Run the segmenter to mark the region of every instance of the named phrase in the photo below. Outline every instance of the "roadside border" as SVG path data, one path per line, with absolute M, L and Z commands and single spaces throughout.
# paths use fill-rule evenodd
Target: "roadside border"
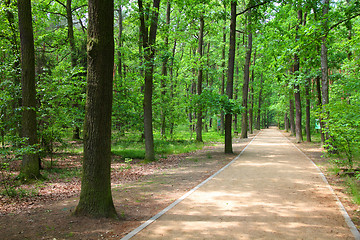
M 262 131 L 260 130 L 254 137 L 236 157 L 230 162 L 215 173 L 205 180 L 189 191 L 181 197 L 168 206 L 145 222 L 122 238 L 119 240 L 127 240 L 132 238 L 133 237 L 152 223 L 178 204 L 198 189 L 216 176 L 228 167 L 239 158 L 248 147 Z

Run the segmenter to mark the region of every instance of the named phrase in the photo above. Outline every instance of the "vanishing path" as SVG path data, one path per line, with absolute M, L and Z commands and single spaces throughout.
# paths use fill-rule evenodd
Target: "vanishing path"
M 341 212 L 335 197 L 317 169 L 310 160 L 306 157 L 275 128 L 261 131 L 236 161 L 197 190 L 146 228 L 130 239 L 167 239 L 171 240 L 212 239 L 220 240 L 241 239 L 355 239 Z M 358 233 L 355 229 L 355 238 Z

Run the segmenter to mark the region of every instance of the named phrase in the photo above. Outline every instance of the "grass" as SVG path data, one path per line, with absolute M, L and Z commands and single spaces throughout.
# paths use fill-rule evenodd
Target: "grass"
M 167 155 L 176 154 L 186 153 L 195 151 L 203 148 L 205 143 L 222 142 L 224 141 L 224 137 L 217 132 L 211 128 L 208 132 L 203 132 L 203 139 L 204 143 L 199 142 L 195 141 L 196 134 L 189 131 L 187 126 L 180 126 L 175 132 L 172 136 L 163 136 L 158 132 L 154 132 L 154 142 L 155 154 L 162 158 L 166 158 Z M 113 139 L 114 143 L 111 150 L 114 155 L 121 156 L 122 159 L 128 158 L 135 159 L 145 159 L 145 145 L 141 140 L 139 143 L 140 135 L 136 133 L 128 133 L 121 136 L 118 133 L 113 135 L 118 139 Z
M 349 191 L 353 197 L 353 201 L 357 204 L 360 204 L 360 187 L 355 178 L 353 178 L 347 177 L 346 181 L 346 185 L 348 186 Z

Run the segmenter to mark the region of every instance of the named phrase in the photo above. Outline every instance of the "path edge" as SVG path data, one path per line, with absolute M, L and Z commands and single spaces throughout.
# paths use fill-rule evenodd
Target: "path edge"
M 244 148 L 234 159 L 215 173 L 202 182 L 192 189 L 186 193 L 181 197 L 168 206 L 145 222 L 133 230 L 122 238 L 119 240 L 128 240 L 135 236 L 137 234 L 163 215 L 178 204 L 198 189 L 216 176 L 236 161 L 243 153 L 259 134 L 262 131 L 260 130 L 253 138 Z
M 356 240 L 360 240 L 360 233 L 351 219 L 348 213 L 337 195 L 331 186 L 323 173 L 310 157 L 309 157 L 300 149 L 292 142 L 280 131 L 279 131 L 292 145 L 295 148 L 307 158 L 313 165 L 317 170 L 322 179 L 325 183 L 332 194 L 335 198 L 335 199 L 340 211 L 344 218 L 351 232 Z

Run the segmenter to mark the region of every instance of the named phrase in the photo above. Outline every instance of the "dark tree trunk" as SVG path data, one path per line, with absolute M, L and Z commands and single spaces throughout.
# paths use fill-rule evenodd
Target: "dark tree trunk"
M 35 65 L 34 44 L 33 29 L 32 24 L 31 1 L 29 0 L 18 1 L 18 10 L 19 26 L 21 46 L 21 78 L 22 100 L 22 105 L 23 109 L 22 116 L 22 137 L 26 138 L 25 143 L 27 147 L 35 148 L 36 152 L 37 136 L 36 107 Z M 21 177 L 26 180 L 40 178 L 39 158 L 37 153 L 32 153 L 28 152 L 22 156 Z
M 166 21 L 164 45 L 165 49 L 165 55 L 162 66 L 161 88 L 161 97 L 162 101 L 161 116 L 160 115 L 161 121 L 161 135 L 164 136 L 166 132 L 166 115 L 168 107 L 168 104 L 166 98 L 166 83 L 168 72 L 168 53 L 167 53 L 169 49 L 169 38 L 168 38 L 170 22 L 171 6 L 170 0 L 167 1 Z
M 119 17 L 118 21 L 119 27 L 119 34 L 118 38 L 119 49 L 117 52 L 118 58 L 118 62 L 117 66 L 118 74 L 122 85 L 123 74 L 123 70 L 122 53 L 121 53 L 123 45 L 123 20 L 122 7 L 121 4 L 118 11 Z
M 247 131 L 248 133 L 248 92 L 249 86 L 250 68 L 252 49 L 252 33 L 249 29 L 248 38 L 248 43 L 244 67 L 244 74 L 242 96 L 242 106 L 244 110 L 242 114 L 241 129 L 241 138 L 247 138 L 248 136 Z M 249 10 L 249 14 L 248 15 L 250 19 L 251 12 Z M 249 23 L 250 25 L 250 21 L 249 19 Z
M 316 80 L 316 84 L 317 96 L 318 99 L 317 104 L 320 110 L 322 105 L 321 87 L 321 85 L 320 76 L 317 76 L 315 80 Z M 321 134 L 321 141 L 323 145 L 325 142 L 325 136 L 322 130 L 321 132 L 320 130 Z M 320 128 L 323 129 L 323 124 L 321 116 L 319 119 L 320 124 Z
M 300 84 L 296 78 L 296 80 L 294 86 L 294 96 L 295 100 L 296 118 L 295 126 L 296 136 L 296 142 L 299 143 L 303 141 L 302 130 L 302 116 L 301 101 Z M 294 73 L 296 76 L 298 71 L 299 73 L 300 67 L 300 61 L 297 53 L 295 53 L 294 56 Z M 298 24 L 296 28 L 296 42 L 298 38 L 298 31 L 301 24 L 302 26 L 302 10 L 298 10 Z
M 254 116 L 253 118 L 254 101 L 254 68 L 252 71 L 252 77 L 250 78 L 250 82 L 251 81 L 249 86 L 250 90 L 250 100 L 249 117 L 249 130 L 250 134 L 253 134 L 253 122 Z M 254 57 L 253 64 L 255 67 L 256 55 L 256 50 L 254 53 Z
M 72 8 L 72 0 L 67 0 L 66 3 L 66 15 L 68 30 L 68 36 L 70 48 L 71 60 L 71 66 L 74 68 L 76 65 L 76 51 L 74 33 L 73 27 Z
M 262 99 L 263 83 L 263 73 L 261 73 L 260 83 L 260 87 L 258 100 L 258 104 L 257 121 L 256 127 L 259 131 L 261 128 L 261 113 Z
M 222 57 L 222 69 L 221 86 L 221 95 L 224 95 L 225 91 L 225 76 L 226 72 L 225 67 L 225 60 L 226 42 L 226 29 L 224 26 L 223 31 L 223 40 Z M 221 111 L 220 120 L 220 132 L 223 136 L 224 132 L 224 121 L 225 121 L 224 117 L 224 113 L 225 112 Z
M 328 50 L 327 45 L 328 21 L 328 16 L 327 15 L 329 11 L 329 4 L 330 0 L 324 0 L 323 13 L 323 30 L 325 33 L 321 40 L 321 68 L 322 76 L 321 81 L 322 89 L 321 87 L 322 93 L 322 108 L 323 115 L 328 116 L 328 112 L 324 109 L 327 108 L 327 104 L 329 103 L 329 90 L 328 69 L 328 63 L 327 54 Z M 329 133 L 327 125 L 326 120 L 323 119 L 322 122 L 323 123 L 321 127 L 322 132 L 325 134 L 325 141 L 329 139 Z
M 230 35 L 229 49 L 228 64 L 228 76 L 227 80 L 226 93 L 229 99 L 233 99 L 233 86 L 234 68 L 235 58 L 236 36 L 236 13 L 237 1 L 232 1 L 231 4 L 231 12 Z M 233 153 L 232 144 L 232 114 L 230 113 L 226 113 L 225 116 L 225 153 Z
M 311 117 L 310 112 L 310 97 L 311 99 L 310 92 L 310 88 L 311 82 L 310 78 L 308 78 L 305 86 L 306 104 L 306 124 L 305 128 L 306 132 L 306 136 L 307 142 L 311 142 L 311 130 L 310 121 Z
M 287 133 L 289 130 L 289 120 L 286 112 L 285 111 L 284 118 L 284 128 Z
M 197 94 L 200 96 L 202 93 L 203 72 L 203 67 L 201 61 L 203 54 L 203 43 L 204 23 L 204 18 L 202 14 L 200 17 L 200 26 L 198 43 L 198 47 L 199 59 L 198 61 L 200 65 L 199 68 L 198 72 L 197 87 Z M 196 112 L 196 116 L 197 120 L 196 125 L 196 141 L 201 142 L 203 141 L 202 136 L 202 106 L 199 104 L 197 107 Z
M 290 126 L 291 134 L 293 135 L 297 134 L 295 132 L 295 127 L 294 110 L 294 104 L 293 95 L 291 92 L 289 95 L 289 116 Z
M 87 58 L 88 63 L 87 74 L 87 93 L 85 123 L 84 150 L 84 157 L 80 200 L 74 214 L 78 216 L 102 217 L 117 218 L 116 211 L 112 200 L 110 174 L 111 168 L 111 123 L 113 84 L 114 48 L 113 32 L 114 14 L 114 4 L 113 0 L 105 0 L 101 1 L 93 0 L 88 0 L 88 6 L 89 12 Z
M 155 53 L 155 47 L 156 37 L 158 22 L 158 16 L 159 12 L 160 0 L 153 0 L 153 9 L 149 15 L 151 19 L 150 29 L 148 33 L 148 28 L 146 25 L 145 15 L 142 0 L 138 0 L 140 21 L 141 37 L 143 48 L 145 63 L 145 69 L 144 76 L 145 74 L 144 99 L 143 105 L 144 113 L 144 126 L 145 148 L 145 160 L 150 161 L 155 161 L 154 141 L 153 137 L 152 114 L 152 104 L 153 82 L 154 63 Z
M 72 0 L 66 0 L 66 5 L 64 5 L 64 6 L 66 10 L 66 17 L 68 29 L 68 36 L 70 48 L 71 63 L 71 67 L 74 68 L 76 67 L 77 63 L 76 54 L 76 50 L 74 34 L 73 26 L 72 9 Z M 76 125 L 74 129 L 73 130 L 73 136 L 72 138 L 76 140 L 80 139 L 80 127 Z M 74 104 L 73 108 L 79 108 L 78 104 Z

